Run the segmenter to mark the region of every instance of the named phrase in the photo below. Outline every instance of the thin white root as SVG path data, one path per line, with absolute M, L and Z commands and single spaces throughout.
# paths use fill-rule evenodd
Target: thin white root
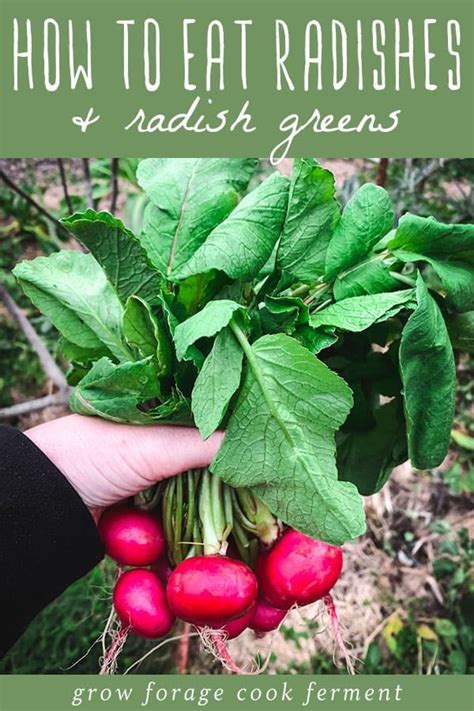
M 205 651 L 207 652 L 222 664 L 223 668 L 235 674 L 253 674 L 258 673 L 253 669 L 249 670 L 239 667 L 234 661 L 228 649 L 226 644 L 228 636 L 224 629 L 214 629 L 207 627 L 196 628 Z
M 83 655 L 76 660 L 67 667 L 60 667 L 61 671 L 65 672 L 69 671 L 82 662 L 90 653 L 96 644 L 98 644 L 101 640 L 102 635 L 101 635 L 94 640 L 90 646 Z
M 100 665 L 99 675 L 112 675 L 117 672 L 118 658 L 127 640 L 129 628 L 124 628 L 113 610 L 110 615 L 103 633 L 101 639 L 103 653 L 99 661 Z M 111 640 L 107 647 L 107 638 Z
M 226 631 L 222 629 L 214 629 L 207 627 L 196 628 L 203 646 L 206 651 L 222 664 L 223 668 L 232 673 L 240 675 L 244 674 L 249 675 L 258 675 L 263 673 L 266 669 L 270 661 L 272 650 L 273 637 L 271 642 L 269 651 L 265 662 L 260 666 L 254 658 L 251 668 L 237 666 L 228 649 L 227 644 L 228 637 Z
M 140 658 L 133 663 L 130 667 L 128 667 L 124 673 L 125 676 L 133 669 L 138 666 L 147 658 L 166 645 L 175 641 L 178 641 L 184 637 L 194 637 L 198 636 L 197 633 L 191 633 L 186 635 L 177 635 L 166 639 L 161 642 L 150 650 Z
M 101 643 L 102 647 L 102 658 L 105 658 L 107 654 L 107 638 L 113 625 L 116 620 L 114 608 L 112 607 L 109 614 L 105 627 L 99 639 Z
M 335 648 L 333 657 L 335 665 L 337 666 L 337 657 L 343 657 L 347 670 L 350 675 L 355 675 L 356 673 L 354 662 L 358 662 L 360 660 L 347 647 L 342 635 L 339 621 L 335 605 L 332 596 L 329 594 L 322 598 L 327 612 L 333 633 L 335 644 Z
M 112 606 L 103 631 L 91 644 L 84 654 L 67 667 L 61 667 L 61 671 L 69 671 L 76 666 L 86 658 L 97 644 L 101 644 L 102 650 L 102 659 L 107 655 L 107 637 L 112 624 L 113 624 L 115 614 Z M 112 596 L 112 592 L 106 588 L 98 586 L 91 586 L 91 589 L 98 589 L 104 592 L 106 596 L 103 600 L 111 600 Z

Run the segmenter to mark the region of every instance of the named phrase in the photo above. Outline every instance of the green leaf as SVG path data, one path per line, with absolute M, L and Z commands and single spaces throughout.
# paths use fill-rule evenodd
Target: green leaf
M 179 318 L 175 311 L 179 304 L 177 304 L 175 295 L 164 288 L 158 295 L 157 299 L 162 309 L 163 315 L 171 335 L 174 336 L 176 328 L 185 318 Z
M 187 398 L 178 390 L 173 390 L 170 397 L 155 407 L 147 410 L 147 415 L 153 422 L 163 422 L 178 423 L 193 424 L 190 404 Z
M 456 378 L 454 357 L 446 326 L 439 307 L 428 291 L 420 275 L 417 282 L 417 292 L 418 306 L 409 319 L 402 333 L 400 349 L 400 367 L 403 384 L 410 458 L 414 467 L 422 469 L 431 468 L 440 464 L 448 450 L 454 413 Z
M 218 428 L 227 410 L 230 400 L 239 387 L 242 367 L 243 352 L 230 328 L 224 328 L 218 333 L 213 346 L 196 380 L 192 394 L 192 409 L 196 425 L 200 431 L 202 437 L 206 439 Z
M 457 638 L 457 629 L 453 622 L 447 619 L 437 618 L 434 625 L 436 631 L 438 635 L 447 638 Z
M 70 341 L 63 337 L 60 337 L 58 344 L 59 350 L 66 360 L 84 365 L 105 356 L 110 356 L 110 352 L 103 346 L 96 349 L 92 348 L 84 348 Z
M 441 535 L 445 535 L 451 532 L 451 524 L 447 521 L 443 520 L 433 521 L 430 527 L 433 532 Z
M 248 362 L 238 400 L 227 427 L 224 442 L 211 468 L 232 486 L 250 486 L 275 514 L 288 524 L 314 537 L 336 544 L 340 544 L 364 532 L 364 515 L 361 500 L 353 484 L 337 481 L 334 433 L 346 418 L 352 403 L 351 393 L 346 383 L 293 339 L 284 335 L 263 336 L 251 346 L 237 329 Z
M 341 374 L 351 387 L 351 389 L 359 381 L 371 400 L 374 392 L 389 397 L 395 397 L 401 393 L 402 385 L 399 371 L 398 350 L 399 341 L 395 341 L 385 352 L 372 352 L 372 346 L 373 342 L 373 330 L 367 333 L 367 339 L 365 339 L 366 348 L 357 354 L 357 338 L 350 340 L 346 338 L 345 345 L 347 349 L 343 355 L 347 363 L 342 367 Z M 375 398 L 376 406 L 379 399 Z
M 449 664 L 453 674 L 466 674 L 467 668 L 467 659 L 465 653 L 459 649 L 451 650 L 448 657 Z
M 316 329 L 310 326 L 306 325 L 296 329 L 293 335 L 301 344 L 315 355 L 335 344 L 338 340 L 338 335 L 335 334 L 335 328 L 324 328 Z
M 138 239 L 132 232 L 125 227 L 121 221 L 107 212 L 99 212 L 89 209 L 83 213 L 79 213 L 62 220 L 65 227 L 77 237 L 90 251 L 99 263 L 122 301 L 125 302 L 130 295 L 137 295 L 145 299 L 153 299 L 159 290 L 160 278 L 156 270 L 151 267 L 145 252 Z
M 280 297 L 265 296 L 263 305 L 259 312 L 259 316 L 263 333 L 268 334 L 283 332 L 292 335 L 296 328 L 309 323 L 309 313 L 308 308 L 299 297 L 284 296 Z
M 177 290 L 177 298 L 179 303 L 184 307 L 187 317 L 192 315 L 203 308 L 207 302 L 213 299 L 227 281 L 227 277 L 222 272 L 212 271 L 205 274 L 194 275 L 179 283 Z
M 123 308 L 116 294 L 99 265 L 92 255 L 65 250 L 46 257 L 39 257 L 31 261 L 24 261 L 15 267 L 14 273 L 23 289 L 32 302 L 49 318 L 66 339 L 84 348 L 99 349 L 104 346 L 119 360 L 131 360 L 131 353 L 122 338 L 122 324 Z
M 394 217 L 390 199 L 386 191 L 382 188 L 370 183 L 362 186 L 347 203 L 342 216 L 335 229 L 334 234 L 327 249 L 325 276 L 325 280 L 332 280 L 341 272 L 357 264 L 365 258 L 376 244 L 389 232 L 393 225 Z
M 400 288 L 400 282 L 390 275 L 389 271 L 385 265 L 379 260 L 373 261 L 362 262 L 335 279 L 333 286 L 333 290 L 334 298 L 338 301 L 350 297 L 388 292 L 396 290 Z
M 174 332 L 174 338 L 177 356 L 178 360 L 191 360 L 191 352 L 190 347 L 200 339 L 206 337 L 212 337 L 229 324 L 235 313 L 239 313 L 245 316 L 247 310 L 242 306 L 234 301 L 226 300 L 218 300 L 210 302 L 199 312 L 182 323 L 177 325 Z
M 451 342 L 454 348 L 469 353 L 474 353 L 474 311 L 470 311 L 462 314 L 458 314 L 447 319 L 447 325 Z
M 439 579 L 450 576 L 454 575 L 459 568 L 459 563 L 455 561 L 450 558 L 446 558 L 442 557 L 434 560 L 433 565 L 433 572 L 436 578 Z
M 183 308 L 181 303 L 177 302 L 176 297 L 171 293 L 164 290 L 158 295 L 158 301 L 160 304 L 162 309 L 163 315 L 171 335 L 173 337 L 178 325 L 187 319 L 184 317 L 178 317 L 176 312 Z M 204 361 L 204 357 L 197 347 L 191 345 L 188 349 L 188 359 L 199 369 L 202 365 Z
M 456 445 L 464 449 L 469 451 L 474 452 L 474 437 L 470 436 L 467 434 L 459 430 L 452 430 L 451 434 L 452 438 Z
M 474 493 L 474 466 L 466 471 L 459 462 L 456 462 L 448 471 L 443 473 L 444 480 L 452 495 L 469 494 Z
M 375 425 L 366 431 L 354 431 L 341 433 L 338 439 L 337 461 L 339 477 L 342 481 L 349 481 L 355 484 L 360 494 L 368 497 L 380 490 L 386 482 L 395 466 L 407 460 L 407 447 L 405 425 L 402 409 L 399 402 L 394 400 L 379 407 L 375 412 Z
M 269 258 L 280 235 L 287 208 L 289 180 L 281 174 L 275 173 L 245 197 L 227 219 L 215 228 L 187 263 L 175 274 L 176 278 L 181 279 L 215 269 L 223 272 L 233 279 L 248 280 L 256 276 Z
M 123 329 L 124 335 L 129 345 L 136 348 L 143 359 L 151 355 L 156 359 L 158 366 L 158 377 L 164 377 L 170 373 L 172 361 L 171 345 L 164 327 L 154 314 L 149 304 L 137 296 L 132 296 L 127 300 L 123 322 Z
M 415 289 L 407 289 L 390 293 L 347 298 L 331 305 L 312 316 L 309 323 L 315 328 L 322 326 L 331 326 L 352 332 L 360 332 L 374 324 L 392 317 L 404 309 L 411 309 L 416 306 Z
M 255 159 L 217 158 L 205 158 L 182 159 L 155 158 L 145 160 L 140 163 L 137 173 L 138 182 L 151 200 L 145 212 L 143 232 L 140 240 L 152 263 L 164 276 L 173 277 L 189 260 L 216 226 L 222 222 L 238 204 L 238 195 L 245 190 L 256 165 Z
M 440 279 L 446 292 L 448 302 L 459 312 L 474 310 L 474 225 L 464 224 L 445 225 L 431 217 L 423 218 L 407 213 L 401 218 L 394 238 L 388 244 L 388 249 L 399 259 L 406 262 L 424 261 L 430 264 Z
M 277 264 L 280 269 L 288 271 L 296 278 L 302 280 L 313 280 L 324 273 L 326 252 L 330 240 L 339 217 L 339 207 L 335 195 L 335 183 L 333 174 L 322 167 L 313 159 L 301 159 L 296 161 L 292 172 L 287 215 L 277 254 Z
M 71 409 L 78 414 L 98 416 L 116 422 L 125 422 L 137 424 L 151 423 L 152 419 L 148 414 L 139 410 L 138 406 L 160 395 L 160 391 L 155 361 L 151 357 L 141 361 L 130 363 L 115 364 L 107 358 L 100 359 L 84 377 L 74 391 L 70 399 Z

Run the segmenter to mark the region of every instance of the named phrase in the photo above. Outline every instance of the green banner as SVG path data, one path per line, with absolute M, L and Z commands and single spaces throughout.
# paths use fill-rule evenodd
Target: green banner
M 363 155 L 465 157 L 474 155 L 474 111 L 473 88 L 474 53 L 473 0 L 290 0 L 242 0 L 238 3 L 192 0 L 126 0 L 83 0 L 77 3 L 60 0 L 1 0 L 0 97 L 1 104 L 0 149 L 1 157 L 154 155 L 159 156 L 271 155 L 274 163 L 286 156 L 305 155 L 356 157 Z
M 468 711 L 473 708 L 473 689 L 472 678 L 461 676 L 421 677 L 413 676 L 366 676 L 352 677 L 331 675 L 325 676 L 211 676 L 103 677 L 74 676 L 32 676 L 0 677 L 0 707 L 2 711 L 63 711 L 70 708 L 92 711 L 108 709 L 134 711 L 165 708 L 169 711 L 184 711 L 198 708 L 249 711 L 278 711 L 282 709 L 329 709 L 336 711 L 365 708 L 380 711 L 394 709 L 399 711 Z

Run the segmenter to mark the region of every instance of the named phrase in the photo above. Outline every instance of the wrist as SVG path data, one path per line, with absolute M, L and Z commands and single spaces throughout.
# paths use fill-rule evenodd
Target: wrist
M 57 440 L 56 436 L 51 436 L 51 432 L 47 422 L 25 431 L 23 434 L 47 457 L 68 482 L 78 495 L 89 512 L 96 526 L 103 511 L 103 507 L 91 505 L 84 497 L 69 469 L 64 466 L 64 458 L 61 453 L 61 447 Z

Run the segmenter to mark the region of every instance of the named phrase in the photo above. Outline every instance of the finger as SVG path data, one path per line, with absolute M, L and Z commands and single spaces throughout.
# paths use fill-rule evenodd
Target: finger
M 190 469 L 208 466 L 212 461 L 217 453 L 224 435 L 220 432 L 216 432 L 204 441 L 200 435 L 197 429 L 189 427 L 169 426 L 164 425 L 150 428 L 135 428 L 134 444 L 136 448 L 134 456 L 140 463 L 142 475 L 154 481 L 172 476 Z

